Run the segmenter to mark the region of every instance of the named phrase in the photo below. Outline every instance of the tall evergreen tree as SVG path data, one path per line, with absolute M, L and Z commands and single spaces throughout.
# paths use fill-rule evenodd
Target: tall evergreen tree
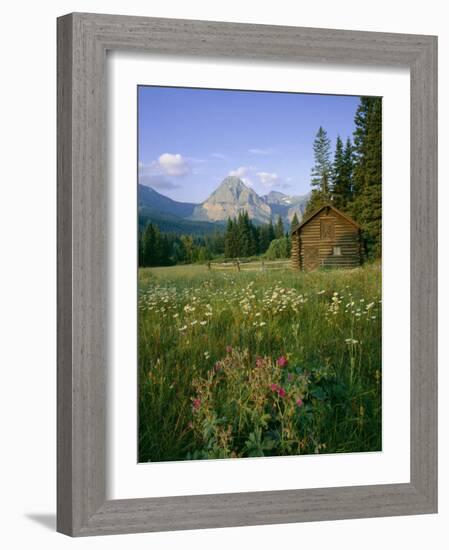
M 274 230 L 275 238 L 278 239 L 284 237 L 284 225 L 282 219 L 280 215 L 278 215 L 278 216 Z
M 258 229 L 258 250 L 260 253 L 264 253 L 268 248 L 270 243 L 269 232 L 269 227 L 268 225 L 264 225 L 259 228 Z
M 350 205 L 350 211 L 353 216 L 363 227 L 367 252 L 370 257 L 381 257 L 381 230 L 382 208 L 382 107 L 381 98 L 375 97 L 362 97 L 355 116 L 354 147 L 353 199 Z
M 311 178 L 312 194 L 306 208 L 306 214 L 310 213 L 321 205 L 329 203 L 331 198 L 330 189 L 332 167 L 330 157 L 330 141 L 325 130 L 320 126 L 315 138 L 313 145 L 315 163 L 311 173 Z
M 156 245 L 157 247 L 156 238 L 156 227 L 152 223 L 148 223 L 143 233 L 142 238 L 142 248 L 143 266 L 152 266 L 157 265 L 157 254 Z
M 348 181 L 346 206 L 352 199 L 354 190 L 353 187 L 354 157 L 354 148 L 349 137 L 347 139 L 343 154 L 344 168 L 345 177 L 346 177 Z
M 350 140 L 348 137 L 345 147 L 339 135 L 337 138 L 332 173 L 332 186 L 331 191 L 333 204 L 338 208 L 342 210 L 346 210 L 348 205 L 351 201 L 353 192 L 353 148 Z
M 269 222 L 267 231 L 268 241 L 268 246 L 271 242 L 271 241 L 275 239 L 275 233 L 273 223 L 272 224 L 272 220 L 270 217 L 270 222 Z
M 294 227 L 299 224 L 299 222 L 298 217 L 296 212 L 295 212 L 292 219 L 291 226 L 292 227 Z

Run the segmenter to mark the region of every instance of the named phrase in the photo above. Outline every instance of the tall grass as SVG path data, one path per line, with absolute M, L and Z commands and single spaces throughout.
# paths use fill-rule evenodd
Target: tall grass
M 381 450 L 381 271 L 379 265 L 371 265 L 355 270 L 337 270 L 307 274 L 281 270 L 226 272 L 208 271 L 204 265 L 148 268 L 139 270 L 139 458 L 140 462 L 205 458 L 368 451 Z

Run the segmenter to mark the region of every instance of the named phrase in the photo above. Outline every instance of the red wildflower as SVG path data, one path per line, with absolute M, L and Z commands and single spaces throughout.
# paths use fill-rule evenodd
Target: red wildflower
M 271 390 L 275 392 L 278 392 L 280 388 L 281 387 L 277 384 L 271 384 L 270 387 Z
M 199 410 L 200 406 L 201 406 L 201 402 L 199 398 L 197 398 L 193 400 L 193 406 L 194 410 Z
M 279 397 L 284 398 L 286 396 L 286 392 L 284 388 L 281 387 L 278 389 L 278 393 Z
M 279 367 L 285 367 L 288 363 L 288 361 L 286 357 L 282 355 L 282 356 L 279 357 L 276 362 Z
M 300 398 L 299 397 L 296 401 L 296 405 L 299 407 L 302 407 L 303 405 L 303 400 Z

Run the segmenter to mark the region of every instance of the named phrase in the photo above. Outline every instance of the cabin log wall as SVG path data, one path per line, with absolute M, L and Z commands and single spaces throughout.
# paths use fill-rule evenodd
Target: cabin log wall
M 292 268 L 308 270 L 304 252 L 307 247 L 316 248 L 318 252 L 318 267 L 356 268 L 362 264 L 363 252 L 359 227 L 332 208 L 325 208 L 315 215 L 292 233 Z M 332 238 L 322 238 L 321 221 L 329 222 L 333 225 Z M 342 255 L 334 255 L 334 247 L 339 247 Z

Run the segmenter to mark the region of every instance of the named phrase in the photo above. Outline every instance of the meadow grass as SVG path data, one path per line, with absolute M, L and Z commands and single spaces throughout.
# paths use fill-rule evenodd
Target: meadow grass
M 337 270 L 309 273 L 299 273 L 284 269 L 250 269 L 240 271 L 209 271 L 206 266 L 194 265 L 139 269 L 139 462 L 151 461 L 321 453 L 375 451 L 381 449 L 381 269 L 379 263 L 352 270 Z

